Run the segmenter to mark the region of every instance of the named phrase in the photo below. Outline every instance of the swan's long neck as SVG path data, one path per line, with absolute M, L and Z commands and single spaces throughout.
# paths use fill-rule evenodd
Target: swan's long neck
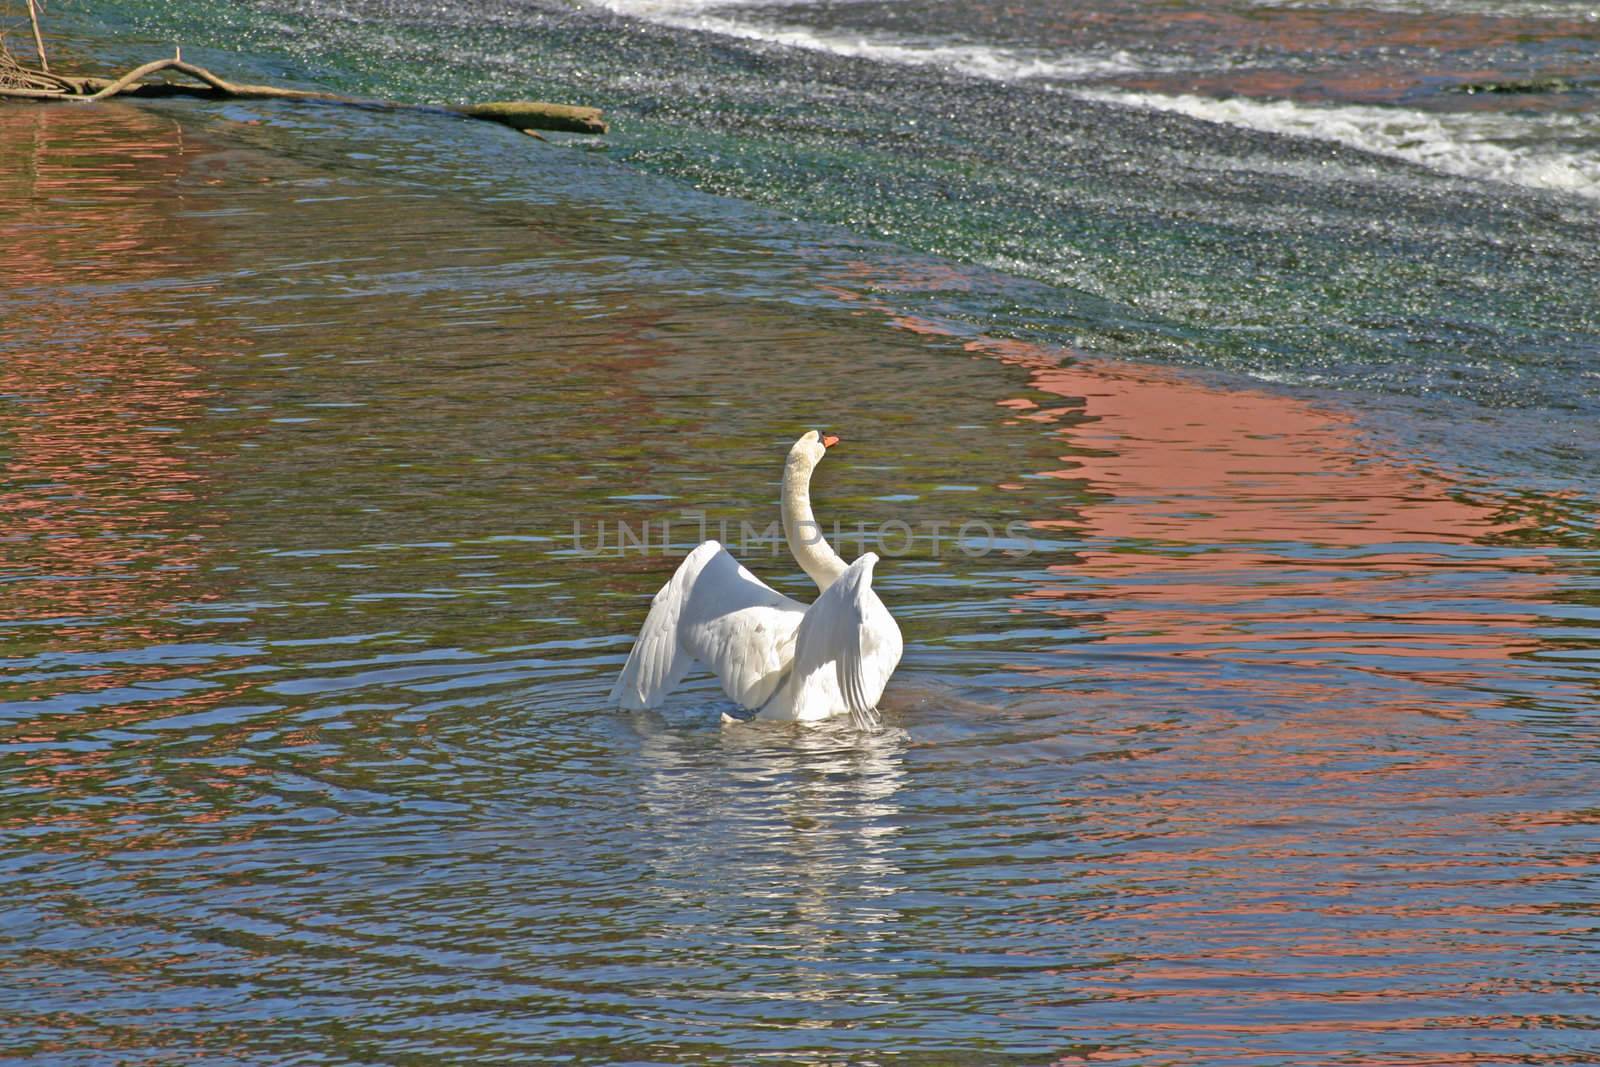
M 782 484 L 781 511 L 785 535 L 791 551 L 796 560 L 823 592 L 848 568 L 846 562 L 836 554 L 823 537 L 821 527 L 814 518 L 809 492 L 809 486 L 813 465 L 796 455 L 786 464 Z

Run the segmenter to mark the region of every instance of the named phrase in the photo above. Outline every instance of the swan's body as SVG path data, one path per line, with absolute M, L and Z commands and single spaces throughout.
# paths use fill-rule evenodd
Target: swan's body
M 826 448 L 813 431 L 796 442 L 786 462 L 782 491 L 782 513 L 786 539 L 796 559 L 822 592 L 809 607 L 779 593 L 758 580 L 716 541 L 707 541 L 691 552 L 656 596 L 633 649 L 611 693 L 611 702 L 630 709 L 656 708 L 698 662 L 711 669 L 729 697 L 766 720 L 811 721 L 849 713 L 862 726 L 875 722 L 878 702 L 904 647 L 897 624 L 870 586 L 877 555 L 868 552 L 848 566 L 827 544 L 812 514 L 809 496 L 810 475 Z

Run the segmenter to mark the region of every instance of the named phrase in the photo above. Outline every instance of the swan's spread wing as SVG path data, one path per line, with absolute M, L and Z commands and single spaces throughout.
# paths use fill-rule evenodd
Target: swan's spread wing
M 697 660 L 706 665 L 718 677 L 727 696 L 747 708 L 758 708 L 767 702 L 785 678 L 793 660 L 797 632 L 807 608 L 765 585 L 718 545 L 715 552 L 708 557 L 683 608 L 678 629 L 679 643 Z
M 795 632 L 806 609 L 757 580 L 715 541 L 707 541 L 692 551 L 656 596 L 636 644 L 611 693 L 611 702 L 626 708 L 654 708 L 680 682 L 697 659 L 717 675 L 729 697 L 746 707 L 760 707 L 783 681 L 793 657 Z
M 634 710 L 654 707 L 681 682 L 694 662 L 693 656 L 680 646 L 677 635 L 681 610 L 689 589 L 709 556 L 721 547 L 707 543 L 698 547 L 682 562 L 669 580 L 653 598 L 650 610 L 627 660 L 610 693 L 609 703 Z
M 897 625 L 871 587 L 872 571 L 878 557 L 868 552 L 853 563 L 808 610 L 797 634 L 793 671 L 799 703 L 839 703 L 863 729 L 877 724 L 876 706 L 902 652 L 902 639 Z M 837 710 L 837 705 L 823 714 Z

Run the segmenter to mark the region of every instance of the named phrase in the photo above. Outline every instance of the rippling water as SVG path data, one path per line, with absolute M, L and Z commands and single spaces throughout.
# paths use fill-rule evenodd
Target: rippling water
M 0 499 L 4 632 L 0 710 L 0 1053 L 35 1062 L 352 1062 L 1586 1064 L 1596 1061 L 1594 987 L 1600 581 L 1589 502 L 1412 448 L 1335 398 L 1082 353 L 1019 330 L 1003 337 L 952 312 L 979 298 L 1043 301 L 1038 285 L 694 192 L 595 156 L 441 120 L 272 106 L 0 109 Z M 723 704 L 702 678 L 657 715 L 615 713 L 602 702 L 654 590 L 707 523 L 770 522 L 784 449 L 813 424 L 845 436 L 817 474 L 818 513 L 887 555 L 877 579 L 908 640 L 880 733 L 716 724 Z M 793 563 L 754 541 L 740 555 L 779 589 L 805 595 Z M 668 521 L 670 546 L 619 550 L 616 526 Z M 1010 540 L 960 539 L 965 523 L 1028 531 Z M 896 518 L 916 537 L 873 541 Z

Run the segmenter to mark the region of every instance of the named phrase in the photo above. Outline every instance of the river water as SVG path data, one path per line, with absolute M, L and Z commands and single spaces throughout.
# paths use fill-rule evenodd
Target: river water
M 254 103 L 0 108 L 0 619 L 0 1056 L 31 1063 L 1594 1064 L 1595 1006 L 1600 555 L 1595 518 L 1600 332 L 1596 308 L 1596 21 L 1578 4 L 1240 4 L 1128 5 L 797 5 L 345 3 L 52 6 L 60 66 L 139 62 L 174 41 L 221 73 L 427 101 L 535 96 L 604 103 L 617 126 L 604 152 L 439 117 Z M 845 551 L 879 550 L 877 585 L 908 641 L 878 732 L 724 724 L 715 683 L 697 677 L 659 714 L 617 713 L 603 701 L 655 589 L 701 535 L 719 536 L 770 584 L 804 598 L 804 577 L 765 535 L 787 444 L 814 425 L 844 437 L 818 471 L 814 497 Z

